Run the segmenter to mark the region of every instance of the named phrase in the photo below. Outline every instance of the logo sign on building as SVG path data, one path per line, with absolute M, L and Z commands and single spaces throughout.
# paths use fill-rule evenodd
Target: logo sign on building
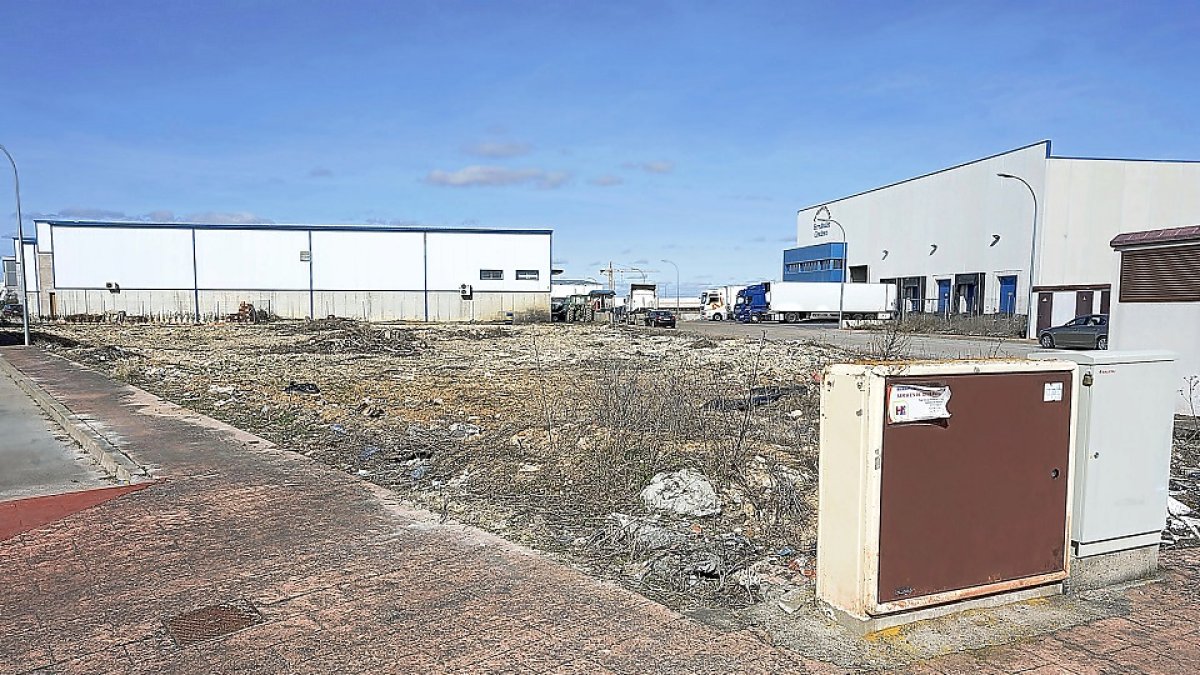
M 815 220 L 813 224 L 813 235 L 814 239 L 820 239 L 829 235 L 830 231 L 830 223 L 827 221 Z

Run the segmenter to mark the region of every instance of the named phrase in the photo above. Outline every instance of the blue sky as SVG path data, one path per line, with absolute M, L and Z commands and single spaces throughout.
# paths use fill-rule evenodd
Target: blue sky
M 1066 2 L 827 3 L 781 2 L 319 2 L 311 1 L 102 2 L 59 1 L 0 3 L 0 138 L 21 164 L 25 215 L 113 218 L 417 223 L 436 226 L 549 227 L 555 230 L 555 259 L 572 276 L 594 276 L 606 261 L 660 270 L 660 281 L 675 281 L 669 258 L 680 264 L 686 294 L 701 285 L 778 277 L 782 250 L 794 239 L 797 208 L 1050 137 L 1056 154 L 1200 159 L 1199 5 L 1194 3 Z M 6 173 L 0 192 L 5 234 L 16 228 Z

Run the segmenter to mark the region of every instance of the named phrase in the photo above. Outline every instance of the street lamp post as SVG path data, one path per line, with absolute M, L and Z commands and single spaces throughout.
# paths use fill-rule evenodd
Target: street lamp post
M 20 195 L 19 175 L 15 161 L 10 153 L 4 146 L 0 144 L 0 149 L 8 159 L 13 169 L 18 240 L 14 251 L 18 265 L 18 292 L 22 308 L 22 320 L 24 345 L 28 347 L 31 343 L 29 324 L 28 301 L 25 280 L 25 252 Z
M 680 305 L 680 277 L 678 265 L 670 260 L 664 259 L 660 261 L 669 264 L 670 264 L 675 268 L 676 274 L 676 286 L 675 290 L 676 302 L 675 310 L 677 315 L 681 314 Z
M 1034 267 L 1036 258 L 1038 202 L 1036 194 L 1031 185 L 1024 179 L 1013 174 L 1000 172 L 997 176 L 1006 179 L 1017 180 L 1027 188 L 1033 200 L 1033 218 L 1031 232 L 1030 263 L 1029 268 L 1029 302 L 1027 312 L 1027 336 L 1033 325 L 1036 300 L 1033 290 L 1034 286 Z
M 836 225 L 841 233 L 843 246 L 842 264 L 839 287 L 838 326 L 840 330 L 843 325 L 845 276 L 847 272 L 846 258 L 846 251 L 847 245 L 844 227 L 837 221 L 830 217 L 830 212 L 827 206 L 822 206 L 814 215 L 813 223 L 814 227 L 818 224 L 824 224 L 827 226 L 830 224 Z M 826 214 L 824 218 L 820 217 L 822 213 Z

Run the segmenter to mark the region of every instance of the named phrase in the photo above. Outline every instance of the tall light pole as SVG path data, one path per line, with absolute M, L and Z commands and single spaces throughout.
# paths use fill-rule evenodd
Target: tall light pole
M 676 274 L 676 289 L 675 287 L 676 305 L 675 310 L 677 315 L 681 313 L 680 306 L 680 287 L 679 289 L 680 278 L 679 269 L 677 264 L 667 259 L 662 259 L 661 262 L 670 264 L 675 268 Z
M 1027 312 L 1027 337 L 1035 321 L 1034 313 L 1036 305 L 1036 299 L 1034 293 L 1034 269 L 1037 245 L 1038 202 L 1036 194 L 1031 185 L 1024 179 L 1013 174 L 1000 172 L 997 176 L 1006 179 L 1017 180 L 1027 188 L 1033 200 L 1033 219 L 1031 231 L 1031 239 L 1028 289 L 1029 301 Z
M 24 345 L 28 347 L 31 343 L 29 324 L 28 301 L 25 280 L 26 271 L 25 266 L 25 248 L 23 234 L 23 225 L 21 208 L 19 175 L 15 161 L 7 149 L 0 143 L 0 149 L 8 159 L 13 169 L 18 240 L 15 252 L 18 265 L 18 292 L 22 308 L 22 318 Z
M 840 330 L 843 325 L 845 276 L 847 272 L 846 259 L 847 261 L 846 250 L 847 246 L 845 230 L 841 224 L 830 217 L 830 212 L 827 206 L 821 206 L 814 215 L 813 223 L 815 229 L 817 225 L 822 224 L 828 227 L 829 224 L 836 225 L 841 233 L 843 246 L 842 259 L 842 266 L 840 278 L 839 293 L 838 320 L 838 326 Z M 823 212 L 825 217 L 820 217 Z

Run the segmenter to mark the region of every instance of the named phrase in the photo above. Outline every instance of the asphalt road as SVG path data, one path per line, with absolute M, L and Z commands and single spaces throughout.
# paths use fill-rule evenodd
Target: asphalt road
M 688 321 L 679 324 L 679 328 L 713 336 L 758 338 L 765 330 L 768 340 L 806 340 L 818 343 L 847 347 L 869 352 L 874 342 L 881 338 L 880 331 L 860 330 L 837 330 L 834 323 L 778 324 L 774 323 L 744 324 L 727 321 Z M 1023 357 L 1031 352 L 1043 350 L 1035 341 L 1015 338 L 990 338 L 958 336 L 903 334 L 901 350 L 906 357 L 926 359 L 1001 357 Z
M 112 481 L 87 453 L 69 439 L 8 376 L 0 374 L 0 501 L 27 497 L 65 493 L 92 487 L 111 485 Z

